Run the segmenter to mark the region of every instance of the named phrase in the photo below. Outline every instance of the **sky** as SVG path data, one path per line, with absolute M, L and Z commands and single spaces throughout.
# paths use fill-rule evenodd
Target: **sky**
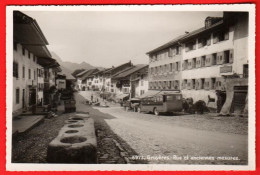
M 118 65 L 127 62 L 131 60 L 134 64 L 148 64 L 148 59 L 147 52 L 162 45 L 180 35 L 183 35 L 186 31 L 190 32 L 204 26 L 204 21 L 206 17 L 211 16 L 222 17 L 224 12 L 187 12 L 165 11 L 22 11 L 22 12 L 35 19 L 49 42 L 48 49 L 60 56 L 63 61 L 68 61 L 77 63 L 86 62 L 94 66 L 109 67 Z

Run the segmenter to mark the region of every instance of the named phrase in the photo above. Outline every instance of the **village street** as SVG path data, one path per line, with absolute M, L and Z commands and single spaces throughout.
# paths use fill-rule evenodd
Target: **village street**
M 139 155 L 132 158 L 146 159 L 150 163 L 167 163 L 218 164 L 247 164 L 247 119 L 239 117 L 218 117 L 212 114 L 198 115 L 166 116 L 156 116 L 152 114 L 148 114 L 132 112 L 127 112 L 121 107 L 115 104 L 107 108 L 101 107 L 92 107 L 105 114 L 111 115 L 114 117 L 105 120 L 112 130 L 116 134 L 129 144 Z M 87 91 L 82 91 L 78 93 L 89 100 L 92 93 L 94 96 L 94 100 L 97 99 L 95 92 Z M 81 111 L 82 106 L 84 102 L 78 102 L 77 109 Z M 188 160 L 184 160 L 184 156 L 189 156 Z M 78 99 L 80 95 L 76 94 L 76 99 Z

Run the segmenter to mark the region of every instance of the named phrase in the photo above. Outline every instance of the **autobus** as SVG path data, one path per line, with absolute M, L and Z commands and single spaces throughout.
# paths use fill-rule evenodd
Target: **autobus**
M 161 113 L 180 112 L 181 112 L 183 108 L 182 105 L 182 94 L 179 92 L 160 92 L 152 96 L 148 96 L 141 99 L 140 105 L 138 109 L 138 112 L 153 112 L 155 115 L 159 115 Z

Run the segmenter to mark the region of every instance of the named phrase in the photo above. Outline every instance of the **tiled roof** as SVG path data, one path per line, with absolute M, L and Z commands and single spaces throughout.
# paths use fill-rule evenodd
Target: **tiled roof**
M 126 77 L 142 69 L 146 67 L 148 67 L 148 65 L 144 64 L 138 64 L 140 65 L 136 65 L 132 67 L 129 69 L 127 69 L 127 70 L 120 73 L 113 77 L 114 79 L 118 79 Z

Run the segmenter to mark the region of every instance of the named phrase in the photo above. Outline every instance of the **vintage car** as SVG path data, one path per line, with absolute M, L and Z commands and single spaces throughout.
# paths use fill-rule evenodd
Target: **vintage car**
M 125 110 L 127 111 L 132 110 L 135 112 L 139 111 L 138 110 L 138 106 L 139 108 L 140 102 L 141 100 L 138 98 L 132 98 L 130 99 L 125 101 L 123 105 Z

